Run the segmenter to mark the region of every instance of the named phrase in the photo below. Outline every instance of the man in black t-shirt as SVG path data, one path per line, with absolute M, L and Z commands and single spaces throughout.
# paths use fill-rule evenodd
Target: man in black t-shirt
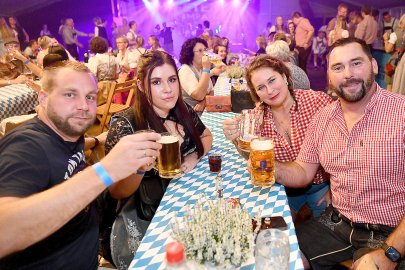
M 0 269 L 97 269 L 98 227 L 93 201 L 106 187 L 123 179 L 154 162 L 161 145 L 156 142 L 161 136 L 155 133 L 140 133 L 124 137 L 101 162 L 86 169 L 83 152 L 85 132 L 95 121 L 97 94 L 97 83 L 91 73 L 82 63 L 65 61 L 52 69 L 45 71 L 42 83 L 43 90 L 39 94 L 39 101 L 41 108 L 37 117 L 16 128 L 0 141 Z

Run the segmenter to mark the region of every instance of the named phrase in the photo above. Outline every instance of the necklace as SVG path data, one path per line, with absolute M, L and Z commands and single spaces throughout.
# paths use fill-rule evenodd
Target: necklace
M 275 118 L 273 118 L 275 122 L 275 126 L 280 135 L 281 135 L 285 138 L 289 145 L 290 144 L 291 146 L 291 140 L 290 131 L 289 133 L 290 125 L 288 120 L 287 123 L 284 121 L 280 121 L 280 122 Z

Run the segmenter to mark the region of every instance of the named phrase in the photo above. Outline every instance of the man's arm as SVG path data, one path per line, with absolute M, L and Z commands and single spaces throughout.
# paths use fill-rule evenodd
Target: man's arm
M 0 258 L 17 251 L 22 250 L 50 235 L 60 228 L 95 199 L 97 195 L 103 191 L 106 187 L 93 168 L 91 167 L 77 174 L 63 183 L 45 191 L 30 196 L 25 198 L 9 197 L 0 197 Z M 119 181 L 134 173 L 141 167 L 154 162 L 161 146 L 156 140 L 160 139 L 160 135 L 155 133 L 139 133 L 124 137 L 119 142 L 111 151 L 100 163 L 105 169 L 114 183 Z M 147 155 L 143 155 L 146 151 Z
M 0 87 L 14 84 L 20 84 L 24 83 L 29 80 L 28 79 L 25 75 L 21 75 L 16 78 L 11 80 L 8 80 L 0 79 Z
M 388 259 L 383 249 L 380 248 L 367 254 L 363 256 L 354 263 L 352 269 L 363 270 L 368 270 L 367 265 L 370 261 L 377 266 L 377 269 L 382 270 L 394 270 L 397 264 Z M 402 220 L 398 226 L 390 236 L 385 241 L 387 245 L 393 247 L 400 253 L 402 258 L 405 256 L 405 215 Z
M 319 164 L 306 163 L 299 161 L 295 161 L 291 162 L 276 162 L 275 172 L 276 180 L 279 183 L 287 187 L 294 188 L 302 188 L 307 186 L 312 183 L 319 166 Z

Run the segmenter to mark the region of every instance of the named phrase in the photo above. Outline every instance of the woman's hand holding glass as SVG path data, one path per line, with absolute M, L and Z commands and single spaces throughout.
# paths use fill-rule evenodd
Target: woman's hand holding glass
M 224 134 L 227 139 L 233 141 L 240 137 L 239 128 L 239 117 L 235 117 L 233 118 L 224 120 L 222 125 L 223 131 Z
M 207 55 L 203 55 L 202 58 L 202 66 L 203 70 L 210 70 L 211 66 L 211 62 L 209 61 L 209 57 Z

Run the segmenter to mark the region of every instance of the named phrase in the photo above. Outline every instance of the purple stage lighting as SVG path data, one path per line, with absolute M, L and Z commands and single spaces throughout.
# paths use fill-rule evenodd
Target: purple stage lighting
M 235 5 L 235 7 L 240 5 L 240 0 L 233 0 L 232 3 L 234 7 Z

